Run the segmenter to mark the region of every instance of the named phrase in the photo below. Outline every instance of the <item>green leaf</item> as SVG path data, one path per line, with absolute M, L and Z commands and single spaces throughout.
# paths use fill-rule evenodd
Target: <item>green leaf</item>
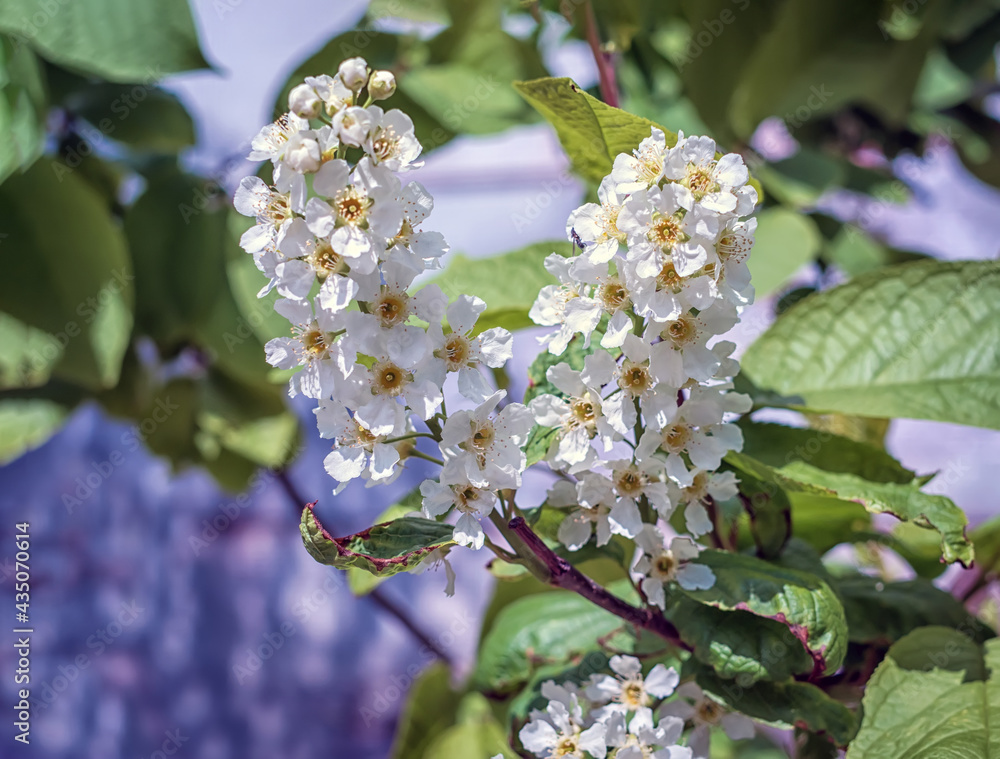
M 771 208 L 758 213 L 758 226 L 752 254 L 748 260 L 753 283 L 758 297 L 763 297 L 777 291 L 783 284 L 806 264 L 814 260 L 820 248 L 821 236 L 813 221 L 807 216 L 782 208 Z
M 926 672 L 935 669 L 965 673 L 965 681 L 984 680 L 989 674 L 980 635 L 984 628 L 980 623 L 975 628 L 971 627 L 961 630 L 941 625 L 926 626 L 915 630 L 892 646 L 886 655 L 903 669 Z
M 966 611 L 954 597 L 924 580 L 897 582 L 885 582 L 869 576 L 854 574 L 834 580 L 833 585 L 843 604 L 848 624 L 850 642 L 885 645 L 897 641 L 918 628 L 934 624 L 961 630 L 980 641 L 993 636 L 987 627 Z
M 708 549 L 702 552 L 696 561 L 710 568 L 716 579 L 712 589 L 685 591 L 687 596 L 701 603 L 726 611 L 744 611 L 786 625 L 806 649 L 814 661 L 812 676 L 817 677 L 834 672 L 843 661 L 847 647 L 847 627 L 844 611 L 837 596 L 825 581 L 813 574 L 783 567 L 753 557 Z
M 546 78 L 529 81 L 515 82 L 514 87 L 555 129 L 563 147 L 572 162 L 574 171 L 588 181 L 596 185 L 610 172 L 616 155 L 623 152 L 629 153 L 636 148 L 641 140 L 650 136 L 652 127 L 661 127 L 653 122 L 610 106 L 589 95 L 568 78 Z M 668 147 L 676 144 L 676 133 L 663 129 Z
M 516 754 L 511 750 L 504 730 L 495 717 L 489 702 L 480 694 L 470 693 L 463 700 L 459 708 L 458 724 L 442 733 L 428 748 L 423 755 L 423 759 L 491 759 L 498 754 L 505 759 L 516 759 Z M 408 752 L 407 757 L 416 756 Z
M 486 258 L 469 258 L 459 254 L 453 256 L 449 265 L 429 282 L 439 285 L 450 300 L 461 294 L 478 296 L 487 303 L 487 309 L 478 319 L 475 329 L 476 334 L 494 327 L 502 327 L 511 331 L 535 325 L 527 315 L 541 288 L 557 282 L 544 268 L 543 261 L 548 255 L 568 248 L 570 243 L 563 241 L 551 241 L 533 244 L 513 252 Z
M 195 143 L 196 138 L 193 120 L 177 97 L 157 87 L 103 83 L 92 84 L 67 95 L 62 105 L 72 113 L 84 118 L 105 137 L 126 144 L 133 149 L 158 153 L 175 153 Z M 141 99 L 133 97 L 136 92 L 143 92 Z
M 186 0 L 145 0 L 141 2 L 126 0 L 90 0 L 86 3 L 66 2 L 62 0 L 46 3 L 35 0 L 0 0 L 0 29 L 31 45 L 45 58 L 59 64 L 116 82 L 152 82 L 169 73 L 208 67 L 198 44 L 197 32 Z
M 806 726 L 811 731 L 825 736 L 838 746 L 846 746 L 857 731 L 857 718 L 853 712 L 815 685 L 796 681 L 774 682 L 763 681 L 744 687 L 731 680 L 723 680 L 708 669 L 700 668 L 697 675 L 697 684 L 706 691 L 718 697 L 731 708 L 756 720 L 783 729 Z
M 965 535 L 967 519 L 963 511 L 945 496 L 924 493 L 918 489 L 923 484 L 919 479 L 909 484 L 873 482 L 853 474 L 827 471 L 800 460 L 792 460 L 778 468 L 772 468 L 742 453 L 730 452 L 726 457 L 726 461 L 741 471 L 762 480 L 771 482 L 787 491 L 823 496 L 834 496 L 840 499 L 859 502 L 871 513 L 889 513 L 903 521 L 909 521 L 926 528 L 937 530 L 941 535 L 941 548 L 945 562 L 959 561 L 967 567 L 973 560 L 973 547 Z
M 41 154 L 44 145 L 47 104 L 43 72 L 36 57 L 28 47 L 17 43 L 6 35 L 0 35 L 0 139 L 6 148 L 0 153 L 0 183 L 15 171 L 28 166 Z
M 153 179 L 146 191 L 129 210 L 125 218 L 125 230 L 131 248 L 136 278 L 136 326 L 166 348 L 189 339 L 207 318 L 226 289 L 225 249 L 230 239 L 227 226 L 228 213 L 209 184 L 194 177 L 171 172 Z
M 12 399 L 0 401 L 0 465 L 10 462 L 27 452 L 43 444 L 60 428 L 67 414 L 67 409 L 59 403 L 39 398 L 35 399 L 16 400 Z
M 438 662 L 431 665 L 415 679 L 410 689 L 396 730 L 390 759 L 408 759 L 412 757 L 423 757 L 426 750 L 439 735 L 454 724 L 457 711 L 463 695 L 451 688 L 451 670 L 445 665 Z
M 0 345 L 4 346 L 0 354 L 0 389 L 39 387 L 45 385 L 51 375 L 53 367 L 57 364 L 63 352 L 62 346 L 57 338 L 43 331 L 29 326 L 7 314 L 0 313 Z
M 420 511 L 423 499 L 418 486 L 397 502 L 378 515 L 375 520 L 377 524 L 389 522 L 415 511 Z M 376 575 L 357 567 L 353 566 L 347 569 L 348 582 L 351 592 L 358 596 L 365 595 L 369 593 L 386 579 L 386 575 Z
M 0 309 L 26 324 L 51 334 L 64 346 L 61 360 L 53 369 L 53 375 L 92 390 L 113 387 L 117 382 L 124 354 L 131 335 L 133 294 L 131 265 L 122 231 L 109 216 L 103 202 L 88 184 L 63 165 L 41 158 L 26 174 L 13 176 L 0 186 L 0 252 L 5 270 L 0 282 Z
M 779 468 L 793 461 L 804 461 L 826 471 L 853 474 L 873 482 L 908 484 L 916 478 L 915 473 L 905 468 L 883 449 L 847 438 L 824 430 L 792 427 L 773 423 L 760 423 L 742 419 L 739 424 L 744 438 L 743 453 L 774 468 Z
M 421 518 L 407 517 L 376 525 L 362 532 L 340 538 L 334 538 L 325 530 L 313 511 L 314 503 L 303 508 L 300 529 L 305 546 L 311 556 L 319 562 L 343 569 L 354 566 L 375 574 L 386 576 L 413 570 L 433 551 L 454 545 L 453 526 Z
M 1000 264 L 995 261 L 942 262 L 928 261 L 884 268 L 808 298 L 787 311 L 748 350 L 742 360 L 743 370 L 754 384 L 783 396 L 786 407 L 864 416 L 921 418 L 1000 429 Z
M 1000 641 L 988 641 L 982 653 L 971 651 L 961 635 L 932 627 L 930 634 L 920 631 L 910 634 L 923 636 L 918 647 L 924 664 L 929 663 L 935 668 L 928 671 L 912 666 L 909 636 L 896 644 L 869 681 L 863 700 L 864 716 L 859 733 L 848 749 L 847 759 L 928 759 L 947 756 L 974 759 L 993 759 L 1000 756 L 1000 662 Z M 990 679 L 969 681 L 969 676 L 982 675 L 982 670 L 990 670 Z
M 503 693 L 515 689 L 528 681 L 536 669 L 544 665 L 564 665 L 601 648 L 599 639 L 625 627 L 623 620 L 580 596 L 567 591 L 549 591 L 530 595 L 512 602 L 500 611 L 482 642 L 473 679 L 474 687 L 491 692 Z

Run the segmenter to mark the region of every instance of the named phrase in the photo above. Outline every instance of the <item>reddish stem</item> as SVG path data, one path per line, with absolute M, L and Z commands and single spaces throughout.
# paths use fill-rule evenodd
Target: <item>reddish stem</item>
M 596 18 L 591 2 L 586 2 L 584 6 L 584 22 L 587 41 L 590 47 L 598 69 L 600 90 L 602 98 L 607 105 L 618 108 L 620 104 L 620 98 L 613 63 L 612 55 L 603 51 L 597 28 Z
M 651 608 L 638 608 L 616 597 L 552 551 L 530 527 L 522 517 L 514 517 L 508 526 L 520 539 L 529 550 L 544 563 L 550 574 L 549 584 L 574 592 L 638 628 L 648 630 L 676 646 L 688 650 L 692 650 L 681 638 L 677 628 L 659 612 Z

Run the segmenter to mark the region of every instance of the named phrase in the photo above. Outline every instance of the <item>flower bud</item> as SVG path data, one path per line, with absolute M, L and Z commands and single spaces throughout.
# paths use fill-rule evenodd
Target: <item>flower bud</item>
M 369 84 L 369 93 L 374 101 L 387 99 L 392 96 L 396 90 L 396 83 L 395 78 L 392 72 L 385 70 L 374 71 L 371 77 Z
M 348 88 L 355 92 L 361 89 L 367 81 L 368 77 L 368 70 L 367 63 L 362 57 L 355 57 L 344 61 L 340 64 L 338 72 L 340 78 Z
M 293 88 L 289 94 L 289 98 L 288 103 L 290 111 L 303 118 L 309 119 L 317 117 L 322 101 L 314 88 L 307 84 L 303 83 Z

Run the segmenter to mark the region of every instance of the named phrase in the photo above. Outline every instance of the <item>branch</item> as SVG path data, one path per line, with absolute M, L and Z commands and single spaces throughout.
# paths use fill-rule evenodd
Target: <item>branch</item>
M 607 105 L 618 108 L 620 104 L 620 98 L 611 54 L 604 52 L 601 48 L 596 19 L 591 2 L 586 2 L 584 6 L 584 24 L 587 41 L 590 47 L 598 69 L 601 97 Z
M 453 667 L 454 663 L 451 658 L 426 632 L 419 628 L 413 620 L 409 618 L 407 611 L 399 606 L 385 594 L 382 588 L 376 587 L 365 596 L 387 613 L 394 618 L 422 644 L 449 667 Z M 277 479 L 290 499 L 299 511 L 307 502 L 301 495 L 285 469 L 280 469 L 275 472 Z
M 507 525 L 526 547 L 546 565 L 550 576 L 548 584 L 575 592 L 598 606 L 621 618 L 639 629 L 645 629 L 661 637 L 673 645 L 691 651 L 690 646 L 683 642 L 676 627 L 660 613 L 651 608 L 638 608 L 616 597 L 552 551 L 530 527 L 522 517 L 516 517 Z

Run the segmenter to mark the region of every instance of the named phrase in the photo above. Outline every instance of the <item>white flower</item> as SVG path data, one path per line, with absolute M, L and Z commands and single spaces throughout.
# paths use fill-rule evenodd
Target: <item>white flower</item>
M 621 266 L 625 280 L 630 290 L 635 312 L 641 316 L 654 321 L 667 321 L 676 319 L 691 308 L 701 310 L 710 307 L 719 297 L 719 288 L 717 283 L 711 276 L 701 275 L 683 277 L 676 271 L 672 260 L 666 260 L 657 274 L 653 277 L 642 277 L 637 272 L 637 264 L 633 262 L 626 262 Z
M 252 161 L 269 160 L 276 163 L 283 157 L 289 145 L 289 141 L 292 136 L 309 129 L 308 121 L 291 112 L 282 115 L 274 122 L 263 127 L 251 142 L 251 151 L 247 157 Z
M 346 407 L 338 401 L 320 400 L 319 406 L 314 410 L 321 438 L 335 440 L 334 447 L 324 460 L 324 466 L 329 475 L 342 484 L 366 474 L 374 481 L 384 480 L 392 475 L 400 458 L 398 448 L 384 442 L 387 437 L 401 435 L 406 431 L 405 413 L 402 407 L 398 405 L 392 428 L 387 434 L 376 435 L 364 424 L 350 413 Z
M 312 88 L 323 103 L 327 115 L 331 116 L 341 109 L 354 104 L 354 94 L 339 77 L 332 77 L 326 74 L 315 77 L 305 77 L 305 84 Z
M 726 500 L 735 496 L 739 490 L 734 472 L 713 472 L 696 469 L 689 470 L 679 457 L 668 461 L 667 475 L 680 487 L 679 503 L 686 504 L 685 517 L 688 531 L 697 537 L 712 530 L 713 524 L 703 503 L 710 497 L 717 502 Z
M 636 538 L 636 542 L 643 550 L 643 554 L 634 567 L 635 571 L 644 575 L 640 586 L 648 601 L 662 609 L 665 605 L 664 584 L 675 581 L 686 590 L 707 589 L 714 585 L 715 577 L 710 568 L 704 565 L 691 563 L 698 555 L 700 548 L 692 539 L 685 537 L 674 537 L 669 546 L 665 546 L 663 536 L 655 526 L 647 524 Z
M 623 460 L 608 463 L 612 470 L 611 478 L 620 503 L 627 503 L 638 513 L 638 501 L 643 498 L 647 499 L 650 505 L 665 519 L 673 510 L 666 483 L 661 480 L 662 463 L 652 457 L 645 459 L 637 457 L 636 463 Z
M 457 458 L 472 484 L 482 488 L 498 489 L 520 487 L 521 474 L 526 464 L 526 458 L 522 448 L 533 425 L 532 413 L 522 404 L 510 403 L 491 419 L 491 415 L 507 392 L 500 390 L 488 398 L 473 411 L 462 410 L 451 414 L 443 426 L 441 448 L 447 459 Z
M 635 264 L 636 274 L 641 277 L 656 277 L 667 262 L 672 263 L 676 272 L 682 276 L 692 275 L 715 257 L 714 245 L 719 233 L 720 225 L 717 215 L 695 205 L 691 193 L 681 185 L 669 184 L 663 188 L 654 188 L 636 193 L 626 200 L 618 221 L 619 228 L 627 237 L 629 247 L 627 259 Z
M 742 221 L 731 220 L 722 231 L 716 247 L 717 255 L 722 265 L 719 274 L 719 290 L 723 297 L 737 306 L 746 306 L 753 302 L 754 292 L 747 260 L 754 242 L 758 222 L 755 217 Z
M 392 96 L 396 90 L 396 81 L 392 72 L 385 70 L 376 70 L 371 76 L 369 83 L 369 93 L 374 101 L 383 100 Z
M 634 504 L 617 498 L 611 482 L 599 473 L 586 473 L 576 484 L 565 481 L 557 482 L 550 491 L 547 504 L 554 507 L 569 506 L 574 508 L 560 524 L 557 535 L 559 541 L 572 551 L 578 550 L 588 543 L 592 534 L 596 530 L 596 545 L 600 547 L 608 543 L 613 533 L 632 538 L 642 529 L 641 515 Z
M 753 722 L 747 716 L 729 711 L 726 707 L 706 694 L 699 686 L 689 681 L 678 688 L 675 699 L 663 705 L 660 709 L 661 716 L 678 718 L 690 722 L 695 726 L 689 737 L 688 742 L 695 759 L 709 759 L 710 728 L 721 727 L 731 740 L 745 740 L 753 737 L 755 732 Z
M 323 104 L 323 100 L 314 87 L 307 83 L 303 83 L 293 87 L 289 94 L 288 103 L 289 111 L 304 119 L 312 119 L 318 116 Z
M 313 196 L 305 206 L 305 217 L 311 231 L 320 239 L 327 239 L 341 255 L 350 259 L 351 266 L 362 273 L 371 273 L 375 268 L 377 259 L 384 252 L 387 241 L 399 232 L 402 222 L 402 211 L 396 199 L 398 181 L 390 174 L 378 170 L 363 159 L 353 173 L 345 160 L 335 159 L 323 164 L 313 178 L 313 190 L 330 199 L 329 203 Z
M 623 153 L 616 156 L 610 176 L 615 184 L 616 190 L 619 195 L 627 194 L 646 189 L 659 182 L 663 177 L 665 164 L 668 154 L 664 133 L 654 126 L 651 131 L 651 136 L 642 140 L 632 155 Z
M 609 261 L 618 252 L 620 244 L 625 241 L 625 235 L 617 228 L 617 221 L 622 205 L 622 201 L 615 189 L 615 181 L 610 175 L 602 180 L 598 193 L 600 204 L 587 203 L 573 211 L 567 220 L 567 236 L 583 250 L 583 255 L 592 263 L 601 263 Z
M 543 286 L 529 312 L 530 318 L 537 324 L 544 326 L 560 326 L 560 330 L 540 338 L 540 344 L 547 345 L 550 353 L 560 356 L 574 335 L 573 329 L 564 324 L 567 305 L 570 301 L 580 295 L 580 285 L 571 272 L 572 267 L 575 259 L 561 256 L 554 253 L 546 257 L 544 267 L 559 280 L 560 284 Z
M 456 459 L 450 459 L 442 470 L 440 482 L 427 479 L 420 485 L 420 491 L 423 497 L 423 513 L 431 519 L 444 514 L 454 507 L 461 513 L 454 530 L 454 539 L 458 544 L 472 547 L 477 550 L 483 547 L 485 534 L 479 520 L 489 515 L 498 504 L 498 499 L 495 492 L 477 487 L 469 482 L 465 472 Z
M 440 406 L 442 401 L 441 390 L 431 382 L 414 378 L 414 370 L 428 353 L 429 345 L 424 331 L 414 326 L 399 325 L 390 329 L 379 329 L 375 324 L 366 330 L 363 323 L 351 322 L 355 333 L 350 337 L 362 354 L 375 358 L 369 369 L 357 364 L 356 373 L 360 376 L 362 389 L 355 414 L 374 434 L 388 434 L 393 428 L 399 399 L 422 419 L 429 419 Z
M 646 340 L 650 342 L 659 337 L 681 355 L 684 375 L 699 382 L 704 382 L 714 378 L 721 364 L 721 358 L 706 346 L 710 339 L 731 329 L 739 320 L 738 314 L 732 306 L 722 301 L 716 301 L 712 306 L 699 312 L 696 316 L 688 312 L 668 321 L 653 323 L 648 326 L 645 335 Z
M 619 365 L 608 353 L 600 352 L 585 357 L 583 378 L 587 385 L 602 387 L 613 382 L 618 388 L 604 400 L 603 408 L 611 426 L 622 435 L 626 435 L 635 425 L 637 418 L 634 400 L 638 399 L 647 421 L 662 426 L 674 413 L 677 403 L 677 391 L 685 380 L 681 372 L 681 358 L 668 345 L 661 343 L 651 346 L 636 335 L 628 334 L 622 347 L 623 359 Z
M 332 123 L 333 129 L 341 143 L 354 147 L 363 147 L 370 134 L 373 126 L 373 116 L 367 109 L 357 106 L 349 106 L 340 110 L 333 116 Z
M 290 369 L 304 365 L 304 370 L 293 377 L 290 383 L 290 395 L 294 397 L 300 392 L 308 397 L 317 399 L 329 395 L 338 374 L 338 367 L 347 364 L 342 347 L 334 341 L 332 334 L 341 327 L 340 316 L 318 307 L 314 315 L 312 306 L 306 301 L 280 299 L 275 302 L 275 310 L 292 323 L 292 337 L 281 337 L 270 340 L 265 347 L 267 363 L 281 369 Z
M 377 106 L 370 106 L 368 110 L 372 124 L 368 138 L 364 142 L 364 150 L 371 158 L 373 162 L 395 172 L 404 171 L 421 166 L 422 162 L 414 163 L 422 148 L 414 133 L 414 125 L 409 116 L 397 109 L 385 112 Z
M 603 759 L 607 754 L 606 725 L 598 722 L 584 730 L 581 709 L 574 694 L 569 705 L 560 700 L 550 700 L 545 712 L 533 711 L 530 720 L 518 734 L 524 748 L 540 757 L 584 759 L 589 756 L 598 759 Z
M 315 134 L 310 131 L 296 133 L 290 137 L 281 162 L 295 173 L 314 173 L 321 167 L 321 150 Z
M 271 282 L 257 295 L 262 298 L 274 285 L 282 297 L 300 299 L 307 298 L 315 281 L 326 282 L 328 278 L 339 280 L 350 271 L 349 259 L 336 249 L 329 239 L 316 239 L 302 218 L 294 218 L 279 234 L 277 246 L 279 255 L 275 258 L 271 273 Z M 352 291 L 348 300 L 356 295 L 356 285 Z
M 240 214 L 256 218 L 256 224 L 242 235 L 240 244 L 243 249 L 252 254 L 256 254 L 274 245 L 279 232 L 297 213 L 301 213 L 305 206 L 305 186 L 296 187 L 294 192 L 283 193 L 271 188 L 255 175 L 242 179 L 234 197 L 234 206 Z
M 366 275 L 359 275 L 354 278 L 358 283 L 357 300 L 366 304 L 367 313 L 353 313 L 349 333 L 358 323 L 370 321 L 387 330 L 406 322 L 412 315 L 428 322 L 440 322 L 444 315 L 447 298 L 436 284 L 427 285 L 412 296 L 407 292 L 417 273 L 406 262 L 390 259 L 378 269 Z
M 620 713 L 613 714 L 607 722 L 607 742 L 610 747 L 616 747 L 615 759 L 692 759 L 692 751 L 688 747 L 675 745 L 683 733 L 684 721 L 673 717 L 664 717 L 654 726 L 651 712 L 642 709 L 629 721 L 626 730 L 626 717 Z
M 607 704 L 595 713 L 597 719 L 604 720 L 617 713 L 624 716 L 628 713 L 643 713 L 648 721 L 652 723 L 652 710 L 650 706 L 654 700 L 669 697 L 679 684 L 680 678 L 676 670 L 658 664 L 643 678 L 640 660 L 632 656 L 616 655 L 611 658 L 609 664 L 616 677 L 602 674 L 592 675 L 586 691 L 587 697 L 597 704 Z
M 410 182 L 401 191 L 397 202 L 401 205 L 403 220 L 399 233 L 389 242 L 393 254 L 405 258 L 415 270 L 440 268 L 440 258 L 450 249 L 441 233 L 434 231 L 422 231 L 417 229 L 433 210 L 433 199 L 423 186 L 416 182 Z
M 338 76 L 348 88 L 354 91 L 360 90 L 365 84 L 368 78 L 368 66 L 366 60 L 360 57 L 357 57 L 345 60 L 339 65 L 338 72 Z
M 481 403 L 493 393 L 480 368 L 480 364 L 492 368 L 501 368 L 512 356 L 512 334 L 504 328 L 490 328 L 474 338 L 471 334 L 480 314 L 486 309 L 486 303 L 476 296 L 461 295 L 447 309 L 447 318 L 450 329 L 449 334 L 444 333 L 440 317 L 429 319 L 428 334 L 432 347 L 432 354 L 421 370 L 421 374 L 442 387 L 448 373 L 457 372 L 459 390 L 463 396 L 477 403 Z M 418 298 L 424 290 L 417 292 Z
M 749 174 L 741 156 L 734 153 L 726 154 L 716 161 L 716 144 L 711 138 L 702 136 L 683 137 L 683 133 L 679 133 L 679 140 L 673 151 L 680 157 L 677 162 L 668 167 L 667 176 L 679 182 L 690 190 L 696 202 L 707 209 L 719 213 L 736 212 L 740 216 L 751 212 L 756 202 L 756 192 L 748 184 Z
M 600 345 L 606 348 L 620 347 L 626 336 L 634 327 L 627 310 L 630 305 L 630 292 L 619 276 L 608 274 L 606 264 L 589 265 L 584 256 L 578 256 L 571 271 L 578 282 L 594 285 L 592 295 L 580 295 L 568 301 L 564 311 L 565 330 L 585 335 L 584 346 L 589 346 L 592 334 L 605 314 L 610 316 Z
M 556 465 L 570 467 L 585 460 L 591 448 L 591 441 L 595 436 L 600 439 L 605 452 L 609 451 L 618 435 L 603 414 L 601 393 L 599 387 L 588 385 L 582 378 L 581 373 L 573 370 L 568 364 L 563 362 L 547 368 L 546 379 L 564 394 L 565 398 L 550 394 L 539 395 L 531 401 L 530 408 L 538 425 L 560 428 L 556 436 L 557 445 L 550 460 Z

